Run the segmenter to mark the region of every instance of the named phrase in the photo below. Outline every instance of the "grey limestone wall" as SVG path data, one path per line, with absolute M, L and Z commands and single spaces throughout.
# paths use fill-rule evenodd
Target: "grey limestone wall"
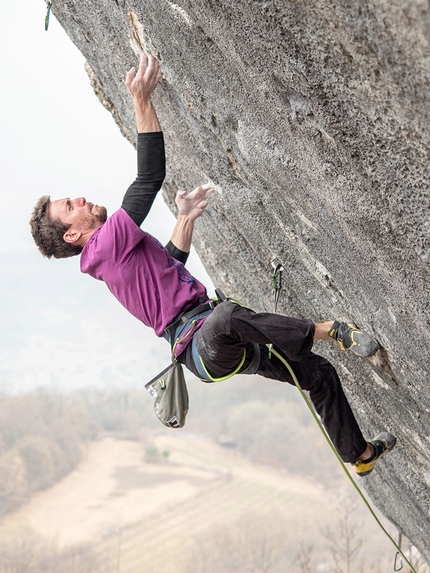
M 385 428 L 398 436 L 398 446 L 364 482 L 367 491 L 381 509 L 430 561 L 430 456 L 429 319 L 428 290 L 430 257 L 429 144 L 430 11 L 427 0 L 135 0 L 53 0 L 53 12 L 87 59 L 87 70 L 99 99 L 113 114 L 124 135 L 134 143 L 133 109 L 123 82 L 127 70 L 137 62 L 142 49 L 159 57 L 165 75 L 153 98 L 165 132 L 168 156 L 168 174 L 163 193 L 171 207 L 176 188 L 190 189 L 209 180 L 218 188 L 205 215 L 197 224 L 195 245 L 216 285 L 259 310 L 272 310 L 271 259 L 275 256 L 286 268 L 280 312 L 321 320 L 334 317 L 351 319 L 375 334 L 384 347 L 373 359 L 363 360 L 320 344 L 316 350 L 330 358 L 338 369 L 367 438 Z

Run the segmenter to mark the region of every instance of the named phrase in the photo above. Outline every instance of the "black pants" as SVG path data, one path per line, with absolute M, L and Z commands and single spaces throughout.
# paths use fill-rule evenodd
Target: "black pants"
M 343 390 L 335 368 L 325 359 L 311 352 L 313 342 L 314 326 L 312 321 L 297 319 L 270 313 L 258 313 L 234 303 L 228 301 L 218 305 L 196 334 L 196 345 L 207 369 L 213 377 L 222 377 L 233 371 L 239 363 L 243 355 L 243 351 L 253 343 L 261 344 L 261 362 L 257 373 L 264 377 L 294 384 L 289 372 L 283 363 L 273 355 L 269 360 L 267 344 L 272 343 L 274 347 L 290 364 L 302 388 L 308 391 L 311 400 L 324 425 L 331 440 L 344 462 L 354 462 L 366 449 L 367 444 L 360 430 Z M 198 377 L 191 354 L 190 344 L 179 359 Z M 250 356 L 244 364 L 244 369 L 250 361 Z

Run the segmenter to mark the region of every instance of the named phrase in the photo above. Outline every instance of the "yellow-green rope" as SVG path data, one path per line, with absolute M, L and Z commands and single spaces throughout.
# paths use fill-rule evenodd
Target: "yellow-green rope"
M 296 386 L 303 398 L 317 424 L 324 436 L 328 444 L 349 480 L 375 520 L 385 534 L 395 547 L 397 551 L 403 558 L 409 567 L 410 567 L 411 573 L 417 573 L 415 569 L 402 551 L 398 544 L 394 540 L 385 528 L 375 513 L 364 495 L 348 471 L 344 463 L 339 454 L 333 445 L 319 418 L 298 381 L 293 370 L 290 365 L 279 352 L 272 348 L 271 350 L 272 354 L 278 358 L 286 367 L 291 375 Z

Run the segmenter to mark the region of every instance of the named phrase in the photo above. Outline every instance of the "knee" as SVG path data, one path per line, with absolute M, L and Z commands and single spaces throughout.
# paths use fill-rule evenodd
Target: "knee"
M 215 330 L 218 333 L 224 333 L 229 334 L 231 326 L 232 316 L 233 311 L 236 304 L 230 301 L 226 301 L 216 307 L 206 322 L 210 322 L 211 329 Z

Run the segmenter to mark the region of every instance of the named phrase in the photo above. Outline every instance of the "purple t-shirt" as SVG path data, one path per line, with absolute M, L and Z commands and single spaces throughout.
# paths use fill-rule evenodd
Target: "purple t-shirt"
M 120 208 L 100 227 L 92 235 L 83 248 L 80 259 L 80 271 L 105 282 L 110 291 L 127 310 L 146 325 L 154 329 L 157 336 L 162 336 L 165 329 L 180 312 L 198 303 L 200 298 L 207 296 L 206 288 L 189 273 L 182 263 L 173 258 L 170 254 L 156 239 L 136 225 L 124 209 Z

